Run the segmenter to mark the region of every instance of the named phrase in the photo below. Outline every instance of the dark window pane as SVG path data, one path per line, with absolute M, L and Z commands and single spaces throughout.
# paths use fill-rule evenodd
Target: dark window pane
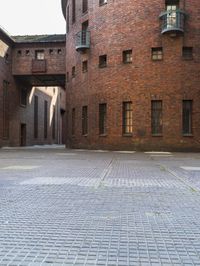
M 154 100 L 152 101 L 151 102 L 151 124 L 152 134 L 162 134 L 162 101 L 160 100 Z
M 183 103 L 182 117 L 183 127 L 183 134 L 192 134 L 192 100 L 184 100 Z
M 132 134 L 133 130 L 133 117 L 132 102 L 123 102 L 123 134 Z
M 99 104 L 99 134 L 101 135 L 106 133 L 106 122 L 107 110 L 107 106 L 104 102 L 104 104 Z

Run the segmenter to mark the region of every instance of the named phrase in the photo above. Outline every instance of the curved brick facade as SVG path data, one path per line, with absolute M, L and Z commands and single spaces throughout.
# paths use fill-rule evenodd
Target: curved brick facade
M 184 0 L 179 1 L 179 8 L 187 13 L 185 17 L 184 33 L 174 32 L 161 33 L 161 21 L 158 16 L 166 9 L 167 1 L 163 0 L 132 0 L 120 1 L 108 0 L 107 4 L 99 5 L 99 1 L 88 0 L 88 11 L 83 14 L 82 9 L 82 1 L 76 1 L 75 15 L 73 19 L 72 1 L 62 1 L 64 11 L 69 28 L 66 44 L 66 71 L 69 78 L 67 85 L 68 113 L 69 128 L 68 143 L 71 147 L 86 148 L 117 149 L 137 149 L 200 150 L 200 37 L 199 33 L 200 27 L 199 0 L 188 1 Z M 91 38 L 90 49 L 83 52 L 77 52 L 75 48 L 75 36 L 82 28 L 84 21 L 88 21 Z M 99 105 L 102 103 L 106 104 L 106 113 L 105 132 L 99 133 Z M 122 126 L 127 123 L 127 116 L 123 117 L 123 102 L 131 102 L 132 117 L 128 123 L 133 123 L 127 131 Z M 83 105 L 88 107 L 88 130 L 86 133 L 82 128 L 83 115 L 82 110 Z M 132 63 L 128 64 L 123 62 L 123 51 L 132 50 Z M 107 67 L 99 68 L 99 59 L 100 55 L 107 55 Z M 159 57 L 160 47 L 164 55 L 162 60 L 152 60 L 152 53 L 155 52 L 155 57 Z M 88 69 L 84 73 L 82 62 L 87 60 Z M 72 77 L 72 69 L 75 65 L 75 77 Z M 158 105 L 154 106 L 156 100 Z

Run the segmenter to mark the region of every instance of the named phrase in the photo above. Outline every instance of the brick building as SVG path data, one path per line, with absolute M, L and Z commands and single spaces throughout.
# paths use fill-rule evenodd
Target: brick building
M 63 13 L 66 19 L 67 36 L 66 41 L 66 77 L 67 83 L 66 87 L 69 124 L 67 143 L 70 147 L 83 148 L 128 149 L 200 150 L 200 14 L 199 10 L 200 4 L 199 0 L 188 1 L 184 0 L 148 0 L 144 1 L 134 0 L 119 1 L 111 0 L 62 0 Z
M 65 112 L 66 108 L 65 81 L 65 35 L 23 36 L 16 36 L 12 37 L 7 34 L 4 30 L 0 29 L 0 121 L 0 147 L 5 146 L 19 146 L 39 144 L 65 143 L 66 129 L 66 116 Z

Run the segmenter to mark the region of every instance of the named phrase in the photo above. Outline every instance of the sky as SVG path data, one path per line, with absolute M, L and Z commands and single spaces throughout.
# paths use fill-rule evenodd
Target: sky
M 36 35 L 43 34 L 65 34 L 65 21 L 62 13 L 61 4 L 61 0 L 0 0 L 0 6 L 1 4 L 0 13 L 0 26 L 5 30 L 11 35 L 33 35 L 38 34 Z

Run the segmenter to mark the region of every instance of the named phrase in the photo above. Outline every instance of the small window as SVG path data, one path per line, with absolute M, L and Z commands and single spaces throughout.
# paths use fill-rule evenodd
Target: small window
M 82 13 L 86 13 L 88 10 L 88 0 L 82 0 Z
M 83 106 L 82 109 L 82 135 L 87 135 L 88 133 L 88 108 L 87 106 Z
M 26 56 L 29 56 L 30 54 L 30 50 L 26 50 Z
M 72 120 L 72 128 L 71 126 L 72 131 L 72 135 L 75 135 L 75 117 L 76 119 L 75 114 L 75 108 L 73 108 L 72 111 L 72 118 L 71 116 Z
M 21 56 L 22 55 L 22 51 L 20 50 L 18 50 L 17 53 L 18 56 Z
M 103 55 L 99 56 L 99 67 L 102 68 L 107 67 L 107 55 Z
M 35 51 L 35 59 L 40 60 L 44 60 L 45 56 L 44 58 L 44 50 L 39 50 Z
M 123 63 L 127 64 L 128 63 L 132 63 L 132 50 L 126 50 L 124 51 L 123 52 Z
M 124 135 L 131 135 L 133 132 L 133 117 L 132 102 L 123 102 L 122 118 L 123 120 L 122 130 Z
M 101 104 L 99 104 L 99 134 L 101 135 L 105 135 L 106 133 L 106 128 L 107 112 L 107 104 L 105 103 Z
M 82 72 L 84 73 L 88 71 L 88 61 L 86 60 L 87 61 L 83 61 L 82 64 Z
M 153 61 L 162 60 L 163 58 L 163 51 L 162 47 L 158 47 L 156 48 L 152 48 L 152 55 L 151 53 L 152 59 Z
M 151 103 L 151 127 L 152 135 L 162 135 L 162 101 L 160 100 L 152 100 Z
M 53 49 L 49 49 L 49 54 L 52 55 L 53 55 Z
M 27 90 L 23 88 L 20 90 L 20 105 L 25 107 L 27 104 Z
M 62 50 L 60 49 L 58 49 L 57 52 L 60 56 L 62 54 Z
M 183 47 L 182 51 L 182 55 L 183 59 L 188 60 L 192 60 L 193 58 L 193 47 Z
M 183 135 L 191 135 L 192 133 L 192 109 L 193 101 L 191 100 L 183 100 L 182 107 L 182 129 Z
M 107 0 L 99 0 L 99 4 L 100 6 L 106 4 L 107 2 Z
M 72 68 L 72 78 L 74 78 L 76 74 L 76 69 L 74 65 Z

